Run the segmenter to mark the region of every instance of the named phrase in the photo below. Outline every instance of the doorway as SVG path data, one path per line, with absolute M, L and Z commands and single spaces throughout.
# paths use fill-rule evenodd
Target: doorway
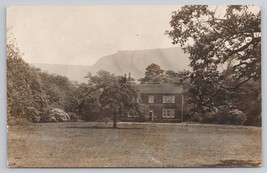
M 154 112 L 153 111 L 149 111 L 149 115 L 150 121 L 154 121 Z

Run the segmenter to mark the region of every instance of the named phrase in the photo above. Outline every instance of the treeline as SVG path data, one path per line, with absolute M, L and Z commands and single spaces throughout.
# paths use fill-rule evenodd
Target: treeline
M 185 70 L 176 72 L 172 70 L 165 70 L 161 68 L 158 64 L 152 63 L 146 69 L 144 78 L 140 78 L 139 80 L 141 84 L 182 84 L 182 83 L 187 81 L 188 83 L 188 77 L 190 72 Z
M 115 116 L 116 120 L 125 113 L 130 113 L 136 117 L 135 121 L 145 121 L 149 119 L 148 114 L 149 108 L 145 105 L 140 104 L 138 101 L 137 91 L 130 85 L 126 85 L 126 82 L 135 83 L 133 78 L 126 78 L 123 76 L 116 76 L 106 71 L 99 71 L 96 75 L 88 74 L 87 78 L 89 82 L 80 84 L 71 81 L 66 77 L 53 74 L 49 74 L 24 62 L 18 50 L 7 44 L 7 106 L 8 120 L 11 121 L 25 119 L 32 122 L 47 122 L 70 121 L 76 121 L 80 119 L 87 121 L 111 121 Z M 186 71 L 180 72 L 176 72 L 169 70 L 164 70 L 158 65 L 153 63 L 146 68 L 145 77 L 140 79 L 141 84 L 180 84 L 184 86 L 186 98 L 186 104 L 189 111 L 185 112 L 185 120 L 203 123 L 255 125 L 260 127 L 261 123 L 261 113 L 260 82 L 248 82 L 229 93 L 222 92 L 213 96 L 215 100 L 229 103 L 225 106 L 222 104 L 219 106 L 214 105 L 212 110 L 205 113 L 199 111 L 196 106 L 198 101 L 196 92 L 200 92 L 190 80 L 190 72 Z M 198 85 L 202 85 L 200 80 Z
M 66 77 L 53 74 L 49 74 L 28 64 L 22 59 L 22 55 L 12 39 L 8 42 L 6 51 L 7 55 L 7 106 L 8 122 L 27 120 L 31 122 L 47 122 L 76 121 L 80 119 L 87 121 L 113 121 L 115 127 L 118 119 L 128 114 L 135 118 L 135 121 L 145 121 L 149 118 L 148 114 L 149 110 L 148 106 L 141 104 L 138 99 L 138 92 L 133 85 L 127 85 L 136 83 L 132 77 L 116 76 L 106 71 L 99 71 L 96 75 L 88 74 L 87 78 L 89 82 L 80 84 L 76 82 L 71 81 Z M 224 86 L 218 83 L 219 79 L 214 71 L 208 72 L 197 71 L 191 72 L 187 71 L 177 72 L 170 70 L 161 69 L 159 65 L 153 63 L 146 68 L 145 77 L 138 80 L 143 84 L 179 84 L 184 86 L 186 110 L 184 120 L 202 123 L 248 125 L 261 126 L 261 85 L 260 80 L 252 80 L 245 82 L 240 85 L 233 75 L 231 63 L 227 69 L 221 72 Z M 238 87 L 226 88 L 225 86 L 236 86 Z

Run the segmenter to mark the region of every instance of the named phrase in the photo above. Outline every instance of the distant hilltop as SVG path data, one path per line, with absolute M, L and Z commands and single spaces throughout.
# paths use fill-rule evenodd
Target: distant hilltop
M 182 51 L 181 48 L 176 47 L 174 48 L 153 49 L 139 50 L 134 50 L 132 51 L 128 50 L 118 51 L 117 53 L 100 58 L 94 65 L 90 66 L 77 65 L 73 65 L 45 64 L 32 64 L 36 67 L 40 68 L 45 71 L 56 74 L 65 76 L 72 80 L 80 82 L 86 81 L 85 76 L 90 72 L 93 74 L 98 71 L 102 69 L 108 71 L 117 75 L 122 75 L 127 74 L 130 72 L 132 77 L 134 77 L 136 81 L 140 78 L 144 77 L 145 68 L 152 63 L 160 65 L 162 69 L 169 70 L 180 71 L 185 70 L 189 70 L 189 56 Z

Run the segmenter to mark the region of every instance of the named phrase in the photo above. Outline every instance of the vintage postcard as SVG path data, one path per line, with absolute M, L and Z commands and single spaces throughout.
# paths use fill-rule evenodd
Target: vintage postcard
M 260 167 L 262 162 L 261 94 L 261 7 L 252 5 L 108 5 L 97 6 L 9 6 L 6 11 L 7 109 L 7 163 L 8 167 L 118 167 Z

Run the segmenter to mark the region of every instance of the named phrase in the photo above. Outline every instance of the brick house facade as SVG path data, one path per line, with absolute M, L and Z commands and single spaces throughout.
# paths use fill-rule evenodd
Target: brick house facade
M 184 113 L 183 98 L 183 85 L 167 84 L 141 84 L 139 85 L 135 85 L 135 86 L 139 92 L 140 100 L 142 104 L 144 104 L 148 105 L 150 110 L 149 114 L 150 118 L 151 121 L 160 122 L 182 122 L 183 120 Z

